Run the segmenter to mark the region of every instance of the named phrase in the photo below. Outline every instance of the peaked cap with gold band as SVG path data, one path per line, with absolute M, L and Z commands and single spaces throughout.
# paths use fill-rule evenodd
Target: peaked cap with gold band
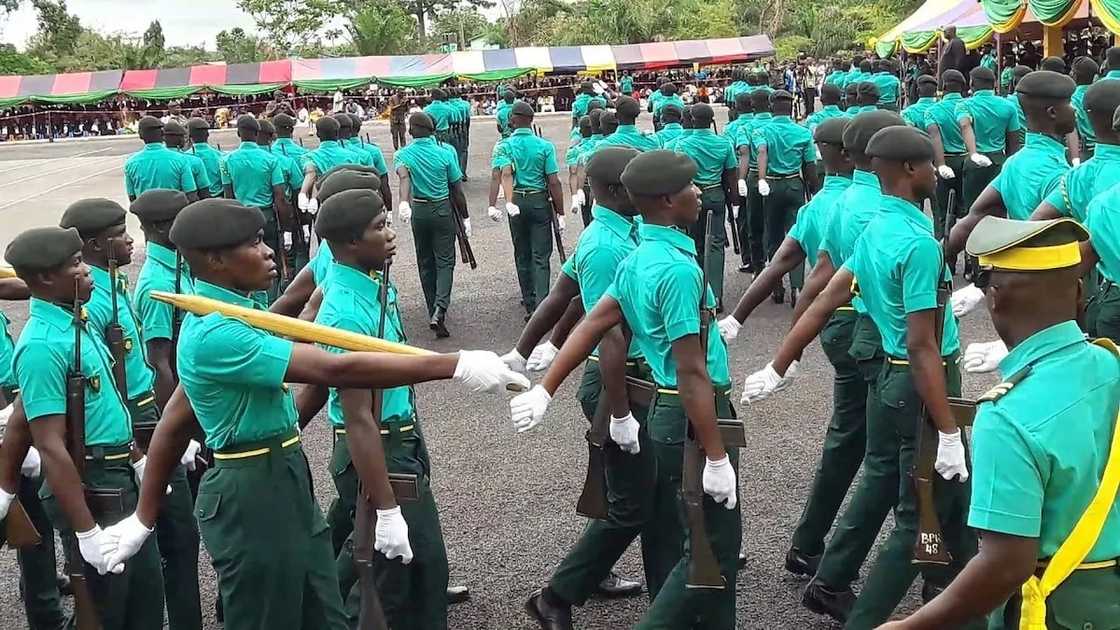
M 1089 234 L 1081 224 L 1071 219 L 1063 218 L 1045 221 L 1021 221 L 988 216 L 980 221 L 970 235 L 966 244 L 966 253 L 978 258 L 980 270 L 1020 272 L 1041 272 L 1071 267 L 1081 263 L 1079 242 L 1089 240 Z

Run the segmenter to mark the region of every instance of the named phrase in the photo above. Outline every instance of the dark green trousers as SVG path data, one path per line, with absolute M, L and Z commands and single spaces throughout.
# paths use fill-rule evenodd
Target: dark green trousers
M 515 267 L 523 303 L 529 313 L 547 296 L 551 279 L 550 263 L 553 250 L 552 217 L 552 210 L 547 192 L 524 193 L 515 191 L 513 203 L 520 207 L 520 215 L 509 218 L 509 224 L 514 253 Z
M 822 453 L 806 505 L 793 537 L 792 546 L 807 555 L 820 555 L 824 549 L 824 539 L 834 522 L 844 499 L 863 460 L 866 443 L 866 407 L 868 386 L 855 359 L 849 353 L 857 318 L 850 306 L 834 313 L 820 335 L 821 346 L 835 370 L 833 412 L 825 435 Z
M 722 188 L 718 186 L 703 189 L 701 196 L 701 210 L 697 220 L 690 230 L 699 258 L 699 263 L 707 268 L 708 282 L 716 297 L 718 303 L 722 304 L 725 260 L 725 251 L 728 239 L 726 232 L 726 197 Z M 705 249 L 706 227 L 708 216 L 712 216 L 712 237 L 710 245 Z
M 420 479 L 420 498 L 418 502 L 401 504 L 402 513 L 409 527 L 409 542 L 414 555 L 412 562 L 405 566 L 399 559 L 389 561 L 383 554 L 374 552 L 374 571 L 379 595 L 389 627 L 393 630 L 447 630 L 447 588 L 449 580 L 448 560 L 436 503 L 430 487 L 431 467 L 426 445 L 418 423 L 412 431 L 399 432 L 400 424 L 384 425 L 392 431 L 382 439 L 388 472 L 414 474 Z M 345 606 L 349 629 L 357 627 L 361 596 L 353 558 L 353 535 L 346 540 L 336 562 L 340 590 L 346 594 Z
M 649 524 L 653 505 L 652 488 L 655 474 L 654 457 L 645 424 L 648 409 L 633 407 L 632 412 L 642 425 L 639 435 L 640 452 L 636 455 L 626 454 L 611 442 L 605 449 L 605 477 L 609 514 L 605 520 L 590 519 L 580 538 L 555 571 L 548 585 L 554 594 L 572 605 L 583 605 L 636 537 L 642 533 L 643 558 L 650 554 L 648 537 L 645 530 Z M 592 421 L 602 393 L 602 382 L 598 361 L 588 360 L 577 395 L 587 420 Z M 657 567 L 656 562 L 645 562 L 646 581 L 652 598 L 672 567 L 664 568 L 659 573 L 650 571 Z
M 726 585 L 723 590 L 686 588 L 691 552 L 688 531 L 685 527 L 685 509 L 681 494 L 681 485 L 687 421 L 679 396 L 658 393 L 654 398 L 647 423 L 656 463 L 653 522 L 658 525 L 654 539 L 649 543 L 661 562 L 672 563 L 673 567 L 648 610 L 636 626 L 636 630 L 730 630 L 735 628 L 735 603 L 739 553 L 742 534 L 740 505 L 730 511 L 705 494 L 703 500 L 706 531 Z M 717 417 L 732 418 L 735 412 L 724 389 L 715 396 Z M 733 450 L 728 452 L 738 478 L 738 453 Z
M 454 220 L 451 215 L 452 210 L 448 198 L 437 201 L 423 201 L 413 200 L 412 232 L 416 249 L 418 271 L 426 303 L 428 316 L 432 317 L 437 307 L 445 311 L 449 308 L 456 260 Z
M 170 630 L 198 630 L 202 623 L 198 567 L 199 545 L 199 530 L 193 514 L 194 504 L 185 468 L 179 465 L 174 471 L 169 483 L 173 491 L 163 499 L 155 526 L 156 537 L 163 568 L 163 576 L 169 625 Z M 154 394 L 150 392 L 129 400 L 128 407 L 134 426 L 154 425 L 159 421 L 160 415 L 154 401 Z
M 942 585 L 948 584 L 977 552 L 975 532 L 966 526 L 970 495 L 970 482 L 946 481 L 934 472 L 934 499 L 945 543 L 953 561 L 947 566 L 920 567 L 913 563 L 913 550 L 917 537 L 918 519 L 916 495 L 909 472 L 916 462 L 923 405 L 917 392 L 909 365 L 890 360 L 883 363 L 878 381 L 879 394 L 875 405 L 868 407 L 868 434 L 870 438 L 863 480 L 892 480 L 897 501 L 894 511 L 895 525 L 875 560 L 845 627 L 850 630 L 870 630 L 886 622 L 901 601 L 920 571 L 927 582 Z M 960 395 L 960 373 L 955 354 L 947 358 L 947 388 L 950 396 Z M 980 619 L 962 628 L 984 627 Z M 887 492 L 884 486 L 875 487 L 876 491 Z M 862 484 L 856 495 L 866 487 Z
M 983 154 L 992 161 L 992 165 L 987 167 L 979 167 L 967 158 L 962 160 L 963 175 L 958 176 L 963 179 L 961 190 L 962 198 L 961 214 L 967 214 L 972 205 L 983 191 L 999 174 L 1006 159 L 1004 152 L 992 152 Z
M 942 232 L 945 225 L 949 191 L 955 191 L 955 203 L 949 223 L 950 228 L 954 225 L 957 219 L 964 215 L 962 210 L 967 210 L 964 201 L 963 181 L 964 167 L 967 157 L 963 155 L 953 155 L 945 154 L 945 163 L 957 174 L 953 179 L 945 180 L 938 175 L 936 189 L 936 203 L 933 208 L 933 215 L 935 236 L 939 241 L 942 237 Z
M 72 558 L 77 562 L 82 562 L 84 573 L 96 606 L 99 619 L 103 630 L 129 630 L 145 628 L 161 628 L 164 620 L 164 590 L 159 553 L 156 540 L 150 537 L 137 553 L 125 564 L 124 573 L 100 575 L 80 558 Z M 86 459 L 83 482 L 89 490 L 123 490 L 121 511 L 97 512 L 93 514 L 96 522 L 103 528 L 117 523 L 135 511 L 138 498 L 138 489 L 129 458 L 110 460 L 101 459 L 100 449 L 88 448 L 87 454 L 95 459 Z M 74 538 L 73 530 L 54 497 L 48 485 L 44 483 L 40 493 L 45 511 L 64 541 Z M 113 453 L 127 453 L 128 446 L 112 449 Z
M 1106 337 L 1113 340 L 1120 340 L 1120 286 L 1109 281 L 1105 281 L 1100 287 L 1099 291 L 1088 304 L 1086 311 L 1088 334 L 1093 337 Z M 1089 283 L 1088 274 L 1084 282 Z M 1087 286 L 1084 292 L 1089 293 L 1089 288 Z
M 1074 571 L 1047 599 L 1046 629 L 1051 630 L 1110 630 L 1120 627 L 1120 570 L 1116 567 Z M 1018 630 L 1020 626 L 1021 597 L 1017 594 L 1003 607 L 993 612 L 988 618 L 988 630 Z
M 233 459 L 215 458 L 215 466 L 206 472 L 201 483 L 195 509 L 203 539 L 218 574 L 227 628 L 264 630 L 282 628 L 343 630 L 346 625 L 327 525 L 313 495 L 307 461 L 298 443 L 283 449 L 280 444 L 294 433 L 271 440 L 237 445 L 232 451 L 240 452 L 269 447 L 266 455 Z
M 751 265 L 755 273 L 760 273 L 765 264 L 765 254 L 763 245 L 764 223 L 764 205 L 763 198 L 757 190 L 757 171 L 748 171 L 746 181 L 748 192 L 744 206 L 740 208 L 738 221 L 742 256 L 743 263 Z
M 332 547 L 336 557 L 353 530 L 359 481 L 356 470 L 353 466 L 348 446 L 346 433 L 334 428 L 334 440 L 329 470 L 336 489 L 336 496 L 328 508 L 327 519 L 331 529 Z
M 763 197 L 764 215 L 764 250 L 767 263 L 774 256 L 789 230 L 794 225 L 799 209 L 806 203 L 804 182 L 799 177 L 784 179 L 768 179 L 772 191 L 767 197 Z M 799 289 L 804 285 L 804 265 L 802 264 L 789 273 L 791 287 Z

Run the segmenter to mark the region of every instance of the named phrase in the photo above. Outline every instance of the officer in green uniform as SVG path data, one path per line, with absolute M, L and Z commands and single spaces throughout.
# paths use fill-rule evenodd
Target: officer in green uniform
M 137 447 L 144 450 L 159 418 L 165 398 L 157 401 L 155 389 L 156 375 L 147 361 L 143 322 L 133 309 L 124 272 L 118 270 L 115 287 L 109 269 L 111 258 L 124 268 L 132 261 L 132 239 L 125 230 L 126 211 L 116 203 L 105 199 L 86 199 L 70 204 L 61 218 L 60 227 L 76 229 L 84 242 L 82 257 L 91 271 L 93 291 L 84 307 L 89 316 L 85 326 L 92 336 L 102 336 L 102 343 L 108 344 L 107 328 L 112 324 L 118 323 L 124 331 L 124 356 L 126 383 L 115 385 L 127 392 L 126 403 Z M 184 466 L 178 466 L 169 484 L 170 492 L 164 499 L 156 525 L 158 548 L 163 568 L 163 578 L 170 628 L 186 630 L 200 628 L 202 623 L 198 577 L 199 534 L 192 514 L 193 501 Z M 149 207 L 153 197 L 175 199 L 168 207 L 172 214 L 186 205 L 185 196 L 177 191 L 153 189 L 142 194 L 134 203 L 141 208 Z M 113 314 L 113 290 L 118 293 L 116 301 L 117 313 Z
M 355 127 L 356 117 L 352 117 L 347 113 L 341 112 L 333 116 L 339 125 L 339 131 L 338 142 L 341 147 L 351 152 L 359 166 L 374 167 L 374 156 L 362 148 L 362 140 L 357 136 L 356 129 L 360 128 L 360 120 Z
M 159 554 L 154 541 L 139 547 L 137 555 L 125 566 L 110 562 L 100 547 L 110 539 L 100 526 L 116 522 L 136 505 L 138 484 L 148 462 L 132 445 L 132 426 L 127 405 L 114 385 L 110 356 L 101 336 L 84 317 L 75 323 L 73 303 L 89 301 L 93 288 L 89 269 L 81 258 L 83 241 L 76 230 L 52 227 L 31 229 L 15 237 L 4 255 L 31 291 L 30 316 L 15 347 L 14 368 L 34 444 L 43 459 L 46 478 L 41 494 L 46 512 L 64 540 L 76 535 L 81 557 L 71 561 L 83 563 L 101 629 L 159 628 L 163 621 L 164 596 Z M 84 473 L 80 478 L 67 450 L 66 396 L 69 373 L 75 369 L 75 336 L 80 336 L 81 371 L 85 380 L 85 452 Z M 84 498 L 90 491 L 117 496 L 116 506 Z
M 722 131 L 722 135 L 734 144 L 740 132 L 740 128 L 753 120 L 754 115 L 749 92 L 741 91 L 736 94 L 734 103 L 730 108 L 729 116 L 731 119 Z
M 653 115 L 653 119 L 656 131 L 660 129 L 664 122 L 661 119 L 661 113 L 664 107 L 671 105 L 675 105 L 683 111 L 685 105 L 683 99 L 679 96 L 676 84 L 671 82 L 666 82 L 661 86 L 660 91 L 662 96 L 655 105 L 651 103 L 651 111 Z M 620 125 L 627 124 L 621 121 L 620 116 Z M 618 108 L 618 104 L 616 100 L 616 109 Z
M 549 401 L 566 376 L 579 366 L 608 331 L 625 321 L 642 355 L 648 360 L 656 389 L 646 421 L 656 466 L 652 519 L 661 533 L 645 560 L 674 565 L 643 618 L 635 625 L 636 629 L 701 627 L 716 630 L 735 628 L 735 601 L 741 531 L 736 482 L 738 454 L 725 450 L 714 418 L 735 416 L 729 399 L 730 379 L 725 342 L 713 330 L 701 346 L 701 303 L 705 310 L 716 308 L 715 295 L 704 285 L 693 240 L 683 232 L 694 224 L 699 210 L 699 195 L 694 183 L 696 164 L 684 154 L 661 150 L 643 153 L 632 160 L 620 177 L 642 217 L 638 247 L 620 266 L 614 281 L 583 322 L 574 329 L 540 385 L 510 401 L 515 428 L 525 431 L 542 422 Z M 681 479 L 686 435 L 690 429 L 705 453 L 702 508 L 705 529 L 725 584 L 721 589 L 686 588 L 692 553 L 688 530 L 682 531 Z
M 772 118 L 769 93 L 761 89 L 756 89 L 750 96 L 754 118 L 740 128 L 735 144 L 739 159 L 739 172 L 738 192 L 742 203 L 737 222 L 740 232 L 741 251 L 743 252 L 743 263 L 739 268 L 740 272 L 760 273 L 765 265 L 764 243 L 763 239 L 764 227 L 764 204 L 758 188 L 757 150 L 751 141 L 755 129 L 760 129 L 771 122 Z
M 276 131 L 276 138 L 271 145 L 271 153 L 278 159 L 284 180 L 285 198 L 293 209 L 298 208 L 298 195 L 304 182 L 303 157 L 308 151 L 292 140 L 296 119 L 285 113 L 279 113 L 271 119 Z M 310 255 L 310 242 L 309 217 L 301 210 L 294 210 L 295 216 L 292 227 L 293 242 L 290 251 L 288 265 L 294 277 L 308 263 Z
M 582 116 L 587 115 L 589 103 L 595 95 L 594 87 L 591 81 L 582 81 L 579 86 L 576 96 L 572 104 L 572 127 L 578 125 L 578 121 Z
M 188 120 L 187 129 L 190 140 L 190 153 L 202 160 L 208 180 L 210 184 L 207 190 L 209 197 L 220 197 L 223 193 L 223 188 L 221 183 L 220 164 L 223 153 L 208 144 L 209 134 L 209 125 L 203 118 L 195 117 Z
M 963 164 L 962 190 L 963 208 L 969 208 L 987 185 L 998 175 L 1007 156 L 1019 150 L 1019 121 L 1015 109 L 1006 99 L 996 96 L 994 90 L 995 74 L 987 68 L 977 67 L 970 72 L 972 95 L 957 103 L 956 117 L 969 158 Z
M 1028 66 L 1022 65 L 1016 65 L 1012 70 L 1012 78 L 1010 86 L 1010 92 L 1005 97 L 1016 109 L 1019 120 L 1019 124 L 1024 138 L 1028 128 L 1026 115 L 1022 106 L 1019 101 L 1019 96 L 1016 89 L 1019 82 L 1034 70 Z M 1025 142 L 1021 141 L 1020 146 Z
M 636 127 L 636 122 L 641 112 L 640 104 L 633 98 L 626 96 L 620 96 L 615 103 L 615 115 L 617 119 L 617 128 L 609 135 L 604 129 L 604 139 L 598 143 L 593 151 L 603 147 L 612 146 L 624 146 L 636 149 L 640 152 L 654 150 L 660 148 L 657 137 L 652 134 L 641 131 Z M 662 107 L 670 101 L 662 100 Z M 680 106 L 683 112 L 683 102 Z
M 1100 70 L 1098 65 L 1091 57 L 1080 57 L 1073 61 L 1071 74 L 1077 85 L 1071 99 L 1077 115 L 1077 131 L 1080 141 L 1079 159 L 1083 162 L 1092 157 L 1094 148 L 1096 143 L 1093 128 L 1085 111 L 1084 102 L 1085 93 L 1093 83 Z
M 951 226 L 963 213 L 964 205 L 962 179 L 967 150 L 957 118 L 957 108 L 963 103 L 962 94 L 966 89 L 965 77 L 957 70 L 946 70 L 941 77 L 943 92 L 942 99 L 928 108 L 924 127 L 933 143 L 935 153 L 934 162 L 938 174 L 936 204 L 933 209 L 934 233 L 937 239 L 941 239 L 947 213 L 952 213 Z M 955 193 L 954 207 L 948 208 L 950 190 Z M 952 264 L 955 268 L 955 258 Z
M 464 174 L 464 182 L 468 179 L 466 175 L 467 171 L 467 162 L 469 154 L 469 139 L 471 115 L 471 105 L 463 96 L 466 90 L 464 86 L 454 91 L 448 103 L 456 109 L 459 115 L 458 122 L 459 129 L 457 150 L 461 170 Z M 391 208 L 391 203 L 386 205 Z
M 514 190 L 511 201 L 520 211 L 509 220 L 514 253 L 514 261 L 523 304 L 529 316 L 547 295 L 551 279 L 550 261 L 553 249 L 552 216 L 555 212 L 562 233 L 564 225 L 563 188 L 558 176 L 559 170 L 553 145 L 548 141 L 535 135 L 532 128 L 533 108 L 520 100 L 512 108 L 510 122 L 513 132 L 493 158 L 492 166 L 513 176 Z
M 271 145 L 275 137 L 275 128 L 271 121 L 265 118 L 262 118 L 258 121 L 260 128 L 257 139 L 257 144 L 267 152 L 271 153 Z
M 205 165 L 201 158 L 193 154 L 184 151 L 187 141 L 187 129 L 175 121 L 170 121 L 164 125 L 164 141 L 167 148 L 173 152 L 181 155 L 189 165 L 197 186 L 196 193 L 200 199 L 208 197 L 212 183 Z
M 669 143 L 680 137 L 683 132 L 683 128 L 681 122 L 683 115 L 683 109 L 671 104 L 662 109 L 661 114 L 661 118 L 662 128 L 655 134 L 659 143 L 663 148 L 667 148 Z
M 318 209 L 313 202 L 313 192 L 317 181 L 334 167 L 346 164 L 359 164 L 362 159 L 340 143 L 340 123 L 334 117 L 325 116 L 316 121 L 316 133 L 320 142 L 316 149 L 308 152 L 303 156 L 304 182 L 297 202 L 300 209 L 312 214 Z
M 456 230 L 450 196 L 454 194 L 457 207 L 467 208 L 461 183 L 462 175 L 454 155 L 433 136 L 437 127 L 430 116 L 422 111 L 409 117 L 409 132 L 414 141 L 396 153 L 394 167 L 398 175 L 400 203 L 397 214 L 405 225 L 413 221 L 412 230 L 416 250 L 418 270 L 430 321 L 428 326 L 440 337 L 450 336 L 444 320 L 450 303 L 456 257 L 455 246 Z M 464 220 L 469 228 L 469 218 Z
M 517 95 L 516 91 L 512 88 L 508 86 L 501 86 L 498 90 L 500 100 L 497 104 L 495 111 L 495 117 L 500 137 L 504 140 L 513 132 L 509 126 L 509 115 Z
M 242 142 L 237 149 L 223 157 L 222 164 L 222 179 L 227 198 L 237 199 L 241 204 L 260 209 L 265 218 L 265 242 L 279 255 L 283 255 L 280 232 L 291 232 L 294 213 L 288 202 L 284 175 L 279 159 L 261 148 L 256 141 L 260 123 L 252 116 L 244 115 L 237 120 L 238 135 Z M 279 281 L 268 292 L 269 301 L 275 300 L 279 292 Z M 286 282 L 290 279 L 290 274 L 277 280 Z
M 621 94 L 632 95 L 634 91 L 634 80 L 629 71 L 625 71 L 619 81 L 619 90 Z
M 827 83 L 821 88 L 820 97 L 822 107 L 806 118 L 802 123 L 810 132 L 814 132 L 817 126 L 829 119 L 843 117 L 847 117 L 846 113 L 840 109 L 839 105 L 842 100 L 842 91 L 835 84 Z
M 823 83 L 827 85 L 833 85 L 840 89 L 841 94 L 846 84 L 847 65 L 843 59 L 836 58 L 832 60 L 833 67 L 832 71 L 825 77 Z
M 878 108 L 898 112 L 900 107 L 901 84 L 896 74 L 892 59 L 882 59 L 877 62 L 871 81 L 879 88 L 879 99 L 877 103 Z
M 807 194 L 814 194 L 817 182 L 816 163 L 817 156 L 811 132 L 792 120 L 793 95 L 783 89 L 771 93 L 773 117 L 769 124 L 760 127 L 752 132 L 752 148 L 756 150 L 759 175 L 757 187 L 763 199 L 764 217 L 764 250 L 767 262 L 773 257 L 796 219 L 798 209 L 805 203 Z M 792 303 L 796 303 L 796 296 L 803 285 L 804 269 L 800 268 L 790 275 Z M 780 284 L 774 288 L 773 299 L 776 304 L 784 301 L 784 288 Z
M 929 218 L 921 212 L 921 203 L 933 193 L 933 146 L 921 131 L 902 125 L 878 131 L 866 145 L 884 190 L 875 220 L 867 224 L 851 255 L 788 335 L 770 365 L 748 378 L 744 391 L 751 401 L 765 398 L 782 384 L 783 374 L 828 321 L 835 309 L 849 302 L 858 290 L 864 305 L 882 335 L 882 348 L 886 355 L 877 380 L 878 395 L 868 400 L 867 425 L 869 440 L 863 475 L 851 506 L 868 499 L 891 506 L 891 495 L 896 496 L 895 526 L 879 554 L 845 627 L 859 630 L 875 628 L 883 624 L 906 593 L 919 569 L 912 561 L 918 525 L 914 488 L 901 478 L 914 464 L 919 423 L 926 409 L 939 436 L 935 469 L 941 478 L 934 487 L 945 544 L 954 560 L 947 566 L 922 571 L 927 581 L 948 582 L 975 552 L 975 540 L 964 525 L 968 494 L 966 452 L 962 435 L 945 399 L 918 392 L 960 392 L 960 377 L 956 359 L 960 349 L 956 321 L 951 312 L 937 308 L 938 284 L 951 281 Z M 939 348 L 936 342 L 937 317 L 944 318 L 944 331 Z
M 907 618 L 881 627 L 887 630 L 919 630 L 954 627 L 994 609 L 987 627 L 999 630 L 1022 628 L 1080 629 L 1109 627 L 1120 617 L 1120 573 L 1116 570 L 1120 549 L 1120 508 L 1115 500 L 1117 475 L 1120 470 L 1120 431 L 1117 426 L 1120 380 L 1116 347 L 1106 340 L 1088 341 L 1077 324 L 1080 297 L 1077 278 L 1087 262 L 1078 253 L 1078 241 L 1084 249 L 1090 236 L 1072 220 L 1022 222 L 985 217 L 969 237 L 967 252 L 979 258 L 993 324 L 1012 351 L 999 365 L 1005 380 L 980 398 L 973 430 L 973 490 L 968 522 L 984 538 L 981 551 L 939 597 Z M 1091 513 L 1086 508 L 1093 503 L 1103 508 Z
M 199 186 L 195 180 L 190 166 L 182 156 L 169 150 L 163 143 L 163 125 L 159 119 L 146 115 L 138 123 L 138 133 L 145 146 L 142 150 L 129 157 L 124 166 L 125 184 L 126 193 L 130 200 L 149 189 L 156 188 L 167 188 L 181 191 L 187 194 L 189 199 L 196 200 Z
M 868 80 L 860 81 L 856 83 L 856 106 L 846 111 L 850 117 L 864 112 L 879 110 L 878 104 L 880 100 L 880 94 L 878 85 L 872 81 L 869 76 Z
M 450 144 L 450 125 L 456 114 L 447 102 L 447 92 L 442 88 L 434 88 L 431 92 L 431 102 L 422 109 L 432 120 L 435 126 L 435 134 L 440 143 Z
M 918 100 L 902 110 L 901 115 L 904 121 L 909 125 L 919 129 L 925 129 L 925 116 L 930 107 L 937 103 L 938 80 L 931 75 L 921 75 L 916 79 Z

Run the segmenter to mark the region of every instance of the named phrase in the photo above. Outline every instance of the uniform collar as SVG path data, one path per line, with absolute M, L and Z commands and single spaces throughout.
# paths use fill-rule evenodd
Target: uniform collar
M 217 150 L 206 142 L 196 142 L 192 144 L 196 151 L 200 149 L 205 150 Z
M 338 140 L 328 140 L 324 141 L 321 141 L 318 148 L 322 149 L 323 148 L 334 148 L 340 146 Z
M 634 233 L 636 226 L 632 218 L 620 214 L 611 209 L 597 203 L 592 206 L 592 215 L 594 219 L 601 220 L 604 227 L 617 236 L 621 238 L 635 240 Z
M 978 90 L 972 93 L 974 97 L 983 95 L 984 96 L 994 96 L 994 89 L 985 89 L 983 90 Z
M 167 150 L 166 146 L 161 142 L 154 142 L 150 143 L 146 143 L 143 150 L 146 151 L 155 152 Z
M 522 127 L 514 130 L 512 135 L 519 135 L 523 136 L 528 135 L 535 135 L 534 131 L 530 128 L 526 127 Z
M 937 101 L 936 97 L 920 97 L 916 104 L 929 104 L 936 103 Z
M 943 94 L 942 98 L 942 102 L 946 102 L 958 100 L 962 98 L 961 93 L 950 92 Z
M 663 126 L 661 130 L 679 130 L 684 129 L 680 123 L 670 123 Z
M 108 290 L 111 285 L 111 277 L 108 270 L 104 269 L 92 264 L 89 265 L 94 285 L 97 288 Z M 117 272 L 118 288 L 118 292 L 127 292 L 127 277 L 119 267 Z
M 436 138 L 433 136 L 426 136 L 428 137 L 416 138 L 412 138 L 411 144 L 421 144 L 419 145 L 433 144 L 436 142 Z
M 1120 70 L 1110 70 L 1105 76 L 1105 78 L 1110 79 L 1120 79 Z
M 174 271 L 177 258 L 176 251 L 156 243 L 149 241 L 146 246 L 146 256 L 158 263 Z
M 246 141 L 242 141 L 239 145 L 238 149 L 241 150 L 264 150 L 258 143 L 254 142 Z
M 330 269 L 332 286 L 343 286 L 362 296 L 376 296 L 379 285 L 380 274 L 373 272 L 368 273 L 351 266 L 335 260 L 331 265 Z
M 1061 349 L 1086 341 L 1086 336 L 1075 321 L 1070 320 L 1049 327 L 1035 333 L 1015 346 L 999 365 L 1001 373 L 1007 378 L 1040 359 Z
M 256 310 L 266 310 L 253 299 L 250 295 L 245 295 L 200 279 L 196 279 L 194 284 L 195 294 L 230 304 Z
M 837 190 L 846 188 L 851 185 L 853 179 L 840 175 L 826 175 L 822 187 L 821 192 L 828 190 Z
M 615 133 L 621 135 L 638 135 L 639 133 L 635 124 L 619 124 L 616 129 Z
M 643 243 L 653 241 L 666 243 L 694 257 L 697 255 L 695 243 L 690 236 L 678 228 L 655 225 L 642 222 L 639 226 L 639 234 Z
M 597 141 L 601 140 L 604 136 L 600 133 L 601 134 L 592 134 L 589 139 L 589 140 L 593 141 Z
M 362 144 L 362 142 L 361 138 L 355 136 L 347 139 L 347 144 L 350 145 L 358 145 Z
M 821 111 L 824 112 L 834 113 L 835 112 L 841 112 L 840 108 L 836 105 L 825 105 Z
M 916 222 L 923 226 L 932 235 L 933 225 L 932 220 L 923 213 L 920 208 L 913 203 L 905 199 L 896 196 L 884 194 L 881 198 L 880 203 L 880 210 L 888 212 L 897 213 L 905 217 L 911 221 Z
M 1120 145 L 1097 143 L 1095 147 L 1094 153 L 1091 159 L 1095 160 L 1102 159 L 1111 162 L 1120 161 Z
M 1045 133 L 1033 131 L 1026 132 L 1026 139 L 1025 146 L 1028 148 L 1035 148 L 1044 150 L 1053 153 L 1065 153 L 1066 147 L 1060 142 Z
M 873 172 L 856 169 L 853 171 L 852 184 L 872 187 L 881 192 L 881 185 L 877 175 Z
M 777 123 L 792 123 L 792 118 L 787 115 L 780 115 L 776 116 L 771 117 L 772 122 Z
M 711 128 L 698 128 L 693 130 L 695 135 L 715 135 Z
M 48 323 L 52 326 L 65 331 L 73 325 L 74 319 L 71 307 L 57 304 L 31 296 L 29 306 L 29 317 Z M 83 323 L 87 316 L 86 309 L 82 306 Z
M 758 113 L 754 114 L 755 119 L 772 119 L 773 115 L 769 112 Z
M 292 138 L 288 138 L 276 137 L 273 142 L 274 145 L 282 144 L 287 145 L 292 145 L 296 144 Z

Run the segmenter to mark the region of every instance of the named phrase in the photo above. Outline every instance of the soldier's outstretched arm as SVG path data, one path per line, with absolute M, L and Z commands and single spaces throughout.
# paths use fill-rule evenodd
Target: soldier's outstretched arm
M 847 303 L 852 297 L 851 287 L 854 276 L 850 271 L 842 268 L 834 274 L 825 289 L 821 292 L 787 334 L 773 360 L 773 368 L 779 375 L 785 375 L 790 364 L 799 359 L 804 350 L 817 336 L 824 327 L 835 309 Z
M 56 414 L 35 419 L 30 425 L 33 440 L 41 456 L 44 473 L 60 508 L 74 532 L 85 532 L 91 530 L 97 525 L 85 501 L 82 481 L 66 447 L 66 415 Z
M 313 274 L 310 266 L 304 266 L 284 292 L 270 307 L 270 312 L 292 317 L 299 316 L 316 288 Z
M 815 300 L 828 285 L 836 273 L 836 269 L 829 254 L 822 249 L 818 254 L 817 264 L 813 268 L 805 282 L 792 315 L 791 330 Z
M 740 324 L 744 323 L 757 307 L 771 295 L 772 291 L 786 274 L 794 269 L 805 260 L 806 256 L 799 243 L 794 239 L 787 236 L 769 263 L 763 270 L 752 282 L 730 315 Z M 806 298 L 802 297 L 799 302 Z
M 546 297 L 538 306 L 523 329 L 515 348 L 522 357 L 528 357 L 541 338 L 561 320 L 571 301 L 579 296 L 580 287 L 576 281 L 564 273 L 560 273 L 556 281 Z
M 586 359 L 605 334 L 609 330 L 623 321 L 621 307 L 615 299 L 605 294 L 598 302 L 595 307 L 572 332 L 561 348 L 559 353 L 542 380 L 541 385 L 551 394 L 555 393 L 566 377 Z

